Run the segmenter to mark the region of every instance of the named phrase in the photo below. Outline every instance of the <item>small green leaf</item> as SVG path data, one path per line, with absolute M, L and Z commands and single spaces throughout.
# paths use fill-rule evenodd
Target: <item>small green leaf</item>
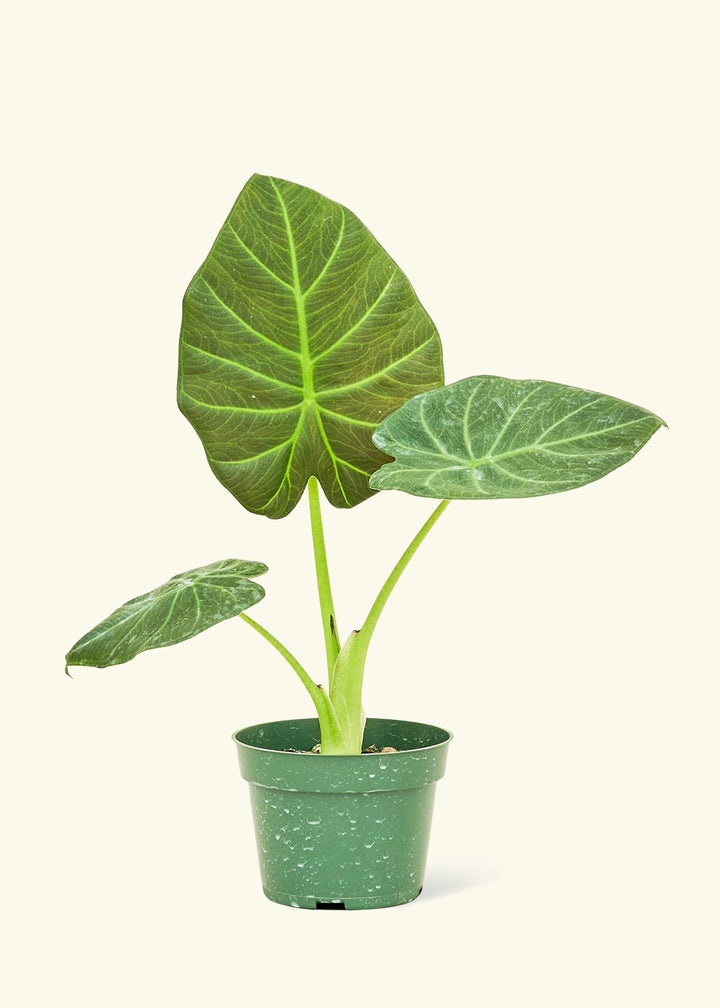
M 445 499 L 478 499 L 531 497 L 573 489 L 598 479 L 631 459 L 664 422 L 658 416 L 630 403 L 598 393 L 550 382 L 483 376 L 471 378 L 416 396 L 380 423 L 373 439 L 379 448 L 397 460 L 381 467 L 372 477 L 371 486 L 377 490 L 396 489 L 418 496 Z
M 411 396 L 443 384 L 442 352 L 438 333 L 404 274 L 352 211 L 312 190 L 280 179 L 255 174 L 243 188 L 209 254 L 188 287 L 183 304 L 177 403 L 202 440 L 210 466 L 221 483 L 249 510 L 277 519 L 294 509 L 311 475 L 317 476 L 329 501 L 337 507 L 352 507 L 372 495 L 367 479 L 386 459 L 371 441 L 377 423 Z
M 256 562 L 228 559 L 176 575 L 155 590 L 126 602 L 76 643 L 66 655 L 66 665 L 85 665 L 101 667 L 127 662 L 142 651 L 171 645 L 192 637 L 216 623 L 237 615 L 262 599 L 265 593 L 263 587 L 248 579 L 264 574 L 267 570 L 266 565 Z

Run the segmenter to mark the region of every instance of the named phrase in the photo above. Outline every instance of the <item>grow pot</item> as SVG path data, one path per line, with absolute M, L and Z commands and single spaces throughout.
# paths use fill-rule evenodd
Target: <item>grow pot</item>
M 321 737 L 316 719 L 287 720 L 257 725 L 238 731 L 235 735 L 242 775 L 249 783 L 264 895 L 276 903 L 311 909 L 367 909 L 399 905 L 415 899 L 422 889 L 436 783 L 444 773 L 450 733 L 435 726 L 401 720 L 368 718 L 363 746 L 394 747 L 398 752 L 373 752 L 360 755 L 319 755 L 309 752 Z

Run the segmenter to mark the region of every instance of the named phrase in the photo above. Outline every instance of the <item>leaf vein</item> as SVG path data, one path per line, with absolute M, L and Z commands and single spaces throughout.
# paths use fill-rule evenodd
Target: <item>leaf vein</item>
M 193 350 L 205 356 L 212 358 L 260 378 L 274 385 L 284 387 L 300 393 L 304 390 L 300 387 L 265 374 L 251 368 L 246 365 L 234 360 L 212 352 L 197 346 L 185 340 L 185 345 L 187 349 Z
M 639 417 L 633 420 L 607 427 L 570 436 L 542 444 L 534 443 L 491 457 L 490 461 L 509 457 L 529 452 L 537 449 L 544 449 L 552 446 L 561 445 L 588 438 L 602 436 L 617 430 L 640 423 L 645 423 L 649 417 Z M 604 452 L 611 451 L 607 449 L 603 449 Z
M 341 224 L 339 236 L 328 258 L 319 274 L 306 290 L 303 294 L 303 298 L 307 298 L 312 291 L 322 280 L 334 259 L 339 249 L 344 237 L 345 221 L 345 211 L 341 205 Z
M 183 388 L 183 396 L 184 396 L 198 406 L 212 410 L 221 411 L 229 411 L 243 413 L 255 413 L 264 415 L 271 414 L 278 414 L 295 411 L 300 407 L 301 403 L 285 407 L 268 408 L 264 407 L 242 407 L 230 405 L 220 405 L 205 402 L 194 397 Z
M 559 419 L 549 427 L 545 429 L 538 440 L 534 443 L 539 446 L 551 431 L 574 415 L 591 406 L 603 401 L 603 396 L 599 396 L 596 398 L 583 404 L 565 415 Z
M 364 378 L 348 384 L 340 386 L 336 386 L 321 390 L 316 393 L 318 397 L 340 393 L 362 387 L 373 382 L 379 378 L 389 373 L 398 366 L 404 363 L 412 357 L 419 351 L 432 342 L 432 338 L 425 341 L 403 356 L 395 359 L 388 365 L 384 368 Z
M 221 306 L 241 324 L 245 329 L 277 350 L 296 358 L 300 356 L 298 352 L 284 346 L 253 327 L 226 302 L 220 296 L 210 284 L 204 276 L 200 278 L 206 287 Z
M 240 237 L 233 227 L 228 222 L 228 228 L 235 238 L 237 242 L 260 267 L 270 276 L 280 284 L 288 289 L 292 289 L 292 286 L 279 276 L 252 251 Z
M 390 286 L 391 283 L 398 271 L 397 267 L 394 267 L 383 289 L 375 300 L 360 318 L 328 348 L 313 359 L 314 364 L 329 354 L 333 352 L 357 331 L 357 330 L 371 315 L 382 300 Z
M 523 397 L 523 398 L 514 408 L 507 418 L 497 435 L 492 445 L 486 454 L 489 457 L 497 446 L 515 418 L 520 409 L 540 388 L 536 387 Z M 505 457 L 501 455 L 500 457 Z

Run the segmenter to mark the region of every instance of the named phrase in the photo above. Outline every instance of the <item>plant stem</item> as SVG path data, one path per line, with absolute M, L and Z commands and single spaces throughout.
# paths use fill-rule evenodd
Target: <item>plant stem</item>
M 336 659 L 340 651 L 340 645 L 330 581 L 322 520 L 319 491 L 317 478 L 313 476 L 308 480 L 308 493 L 317 584 L 327 660 L 329 687 L 331 687 Z
M 402 555 L 381 589 L 360 631 L 362 635 L 367 637 L 368 641 L 374 631 L 386 602 L 399 579 L 417 550 L 428 534 L 450 503 L 450 500 L 443 500 L 432 513 Z
M 342 733 L 350 752 L 361 752 L 364 719 L 362 704 L 362 690 L 365 664 L 371 638 L 387 600 L 400 577 L 421 544 L 449 504 L 449 500 L 444 500 L 438 505 L 404 552 L 389 575 L 373 604 L 362 627 L 351 634 L 343 647 L 337 660 L 330 695 L 331 702 L 338 717 Z
M 316 687 L 308 673 L 295 656 L 268 630 L 244 612 L 239 614 L 241 619 L 254 629 L 280 653 L 295 671 L 308 691 L 312 692 Z
M 323 749 L 328 750 L 343 747 L 338 719 L 329 697 L 321 685 L 314 683 L 305 669 L 295 656 L 269 631 L 244 612 L 239 614 L 241 619 L 254 629 L 280 653 L 296 673 L 308 692 L 315 706 L 319 719 Z

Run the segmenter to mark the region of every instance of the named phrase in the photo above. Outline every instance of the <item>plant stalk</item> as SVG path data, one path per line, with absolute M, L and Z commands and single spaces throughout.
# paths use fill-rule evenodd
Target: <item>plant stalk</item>
M 353 632 L 344 645 L 337 660 L 330 693 L 330 698 L 339 720 L 343 736 L 348 739 L 354 752 L 361 752 L 364 721 L 362 706 L 362 690 L 365 664 L 370 642 L 383 609 L 393 589 L 419 547 L 449 504 L 450 500 L 443 500 L 435 509 L 403 553 L 380 590 L 360 630 Z
M 322 686 L 313 682 L 310 676 L 296 657 L 268 630 L 244 612 L 239 617 L 255 630 L 280 653 L 297 674 L 310 696 L 317 711 L 321 732 L 322 744 L 324 751 L 343 751 L 343 740 L 339 722 L 330 698 Z
M 368 641 L 375 629 L 383 609 L 393 589 L 419 547 L 451 502 L 444 499 L 435 509 L 404 552 L 388 577 L 371 608 L 360 632 L 363 636 L 367 636 Z
M 308 482 L 308 492 L 317 586 L 320 605 L 327 661 L 329 689 L 331 688 L 336 660 L 340 651 L 340 643 L 331 588 L 322 520 L 318 480 L 313 475 Z

